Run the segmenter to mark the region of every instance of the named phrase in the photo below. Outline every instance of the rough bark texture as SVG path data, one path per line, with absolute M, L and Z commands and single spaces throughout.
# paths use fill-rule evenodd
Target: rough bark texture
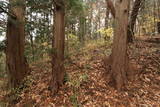
M 160 35 L 160 22 L 157 22 L 157 30 Z
M 113 45 L 112 54 L 112 65 L 111 67 L 112 71 L 111 75 L 112 79 L 111 81 L 114 83 L 115 87 L 119 90 L 121 90 L 125 85 L 127 81 L 128 62 L 127 51 L 127 33 L 128 21 L 129 5 L 129 0 L 117 0 L 116 3 L 116 8 L 115 25 L 116 23 L 115 29 Z
M 58 91 L 59 88 L 63 83 L 65 70 L 64 72 L 64 48 L 65 32 L 65 22 L 64 24 L 65 10 L 64 3 L 57 0 L 55 3 L 55 15 L 54 32 L 53 49 L 52 66 L 52 75 L 51 86 L 52 94 L 55 95 Z
M 127 33 L 128 31 L 128 42 L 133 42 L 133 37 L 134 33 L 133 29 L 134 31 L 134 28 L 138 14 L 139 10 L 141 6 L 142 0 L 135 0 L 132 10 L 129 23 L 128 29 Z
M 7 44 L 6 53 L 6 61 L 7 67 L 9 74 L 10 80 L 9 78 L 10 86 L 13 88 L 17 87 L 19 85 L 26 75 L 28 70 L 28 65 L 24 55 L 25 36 L 25 29 L 24 25 L 25 17 L 25 6 L 23 5 L 14 6 L 13 8 L 12 4 L 10 8 L 10 13 L 14 14 L 15 16 L 14 18 L 10 16 L 8 16 L 7 29 L 7 39 L 6 46 Z M 17 0 L 10 0 L 10 3 L 15 2 L 17 2 Z M 24 3 L 26 1 L 22 0 L 18 0 L 18 2 L 20 2 Z

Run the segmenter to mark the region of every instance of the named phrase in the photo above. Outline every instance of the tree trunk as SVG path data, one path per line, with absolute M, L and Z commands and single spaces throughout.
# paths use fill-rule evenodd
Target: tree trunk
M 7 32 L 6 37 L 7 37 L 7 41 L 6 46 L 7 44 L 6 53 L 6 61 L 7 67 L 9 74 L 10 80 L 9 78 L 10 85 L 12 88 L 16 88 L 19 85 L 26 75 L 28 70 L 28 65 L 24 55 L 25 36 L 25 28 L 24 24 L 25 20 L 25 11 L 24 0 L 10 0 L 10 1 L 11 6 L 9 10 L 14 16 L 15 14 L 15 18 L 8 16 L 7 28 Z M 11 3 L 13 3 L 14 2 L 19 2 L 24 4 L 16 6 L 13 7 L 13 5 Z
M 160 2 L 158 0 L 157 2 L 158 12 L 157 10 L 158 14 L 158 20 L 160 20 L 160 13 L 159 15 L 160 11 Z M 157 29 L 159 35 L 160 33 L 160 21 L 158 21 L 157 24 Z
M 129 6 L 129 0 L 117 0 L 116 5 L 116 9 L 115 24 L 116 24 L 115 28 L 114 37 L 112 53 L 112 65 L 111 67 L 112 71 L 111 75 L 112 83 L 114 83 L 115 87 L 119 90 L 121 90 L 125 85 L 127 81 L 127 76 L 128 64 L 127 47 L 127 32 L 128 22 Z
M 64 20 L 65 14 L 65 7 L 63 2 L 60 2 L 57 0 L 55 6 L 55 18 L 54 23 L 55 21 L 54 26 L 54 39 L 52 45 L 53 45 L 53 49 L 52 66 L 52 74 L 51 87 L 52 93 L 53 95 L 58 92 L 58 90 L 63 83 L 64 77 L 64 72 L 65 74 L 64 67 L 64 50 L 65 34 L 65 24 Z
M 79 40 L 83 45 L 84 43 L 85 39 L 84 35 L 85 37 L 85 20 L 86 20 L 84 16 L 80 16 L 79 21 Z
M 106 11 L 105 22 L 105 27 L 107 30 L 108 26 L 108 24 L 109 20 L 108 22 L 109 18 L 109 9 L 108 5 L 106 5 Z M 107 4 L 107 1 L 108 0 L 106 0 L 106 4 Z
M 154 24 L 154 32 L 153 30 L 155 36 L 156 28 L 156 4 L 155 0 L 153 0 L 153 12 Z
M 133 32 L 134 28 L 138 14 L 139 10 L 141 6 L 142 0 L 135 0 L 132 10 L 129 23 L 128 29 L 127 33 L 128 32 L 127 36 L 128 34 L 128 42 L 133 42 L 133 40 L 134 30 Z
M 34 46 L 33 35 L 29 32 L 30 39 L 32 52 L 32 61 L 36 60 L 35 59 L 34 48 Z
M 33 29 L 32 31 L 31 29 L 27 31 L 29 36 L 31 48 L 32 54 L 32 61 L 36 60 L 35 59 L 34 49 L 34 45 L 33 34 L 32 36 Z M 29 21 L 32 22 L 33 17 L 32 12 L 31 12 L 29 16 Z M 31 11 L 29 10 L 27 13 L 29 13 Z
M 89 15 L 89 35 L 91 39 L 92 37 L 92 33 L 93 35 L 92 29 L 93 25 L 92 27 L 93 19 L 93 8 L 91 5 L 91 11 Z M 90 4 L 92 5 L 92 3 Z

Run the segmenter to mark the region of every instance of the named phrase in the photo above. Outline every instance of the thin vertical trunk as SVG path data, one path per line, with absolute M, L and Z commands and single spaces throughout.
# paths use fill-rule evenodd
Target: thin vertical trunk
M 91 1 L 88 3 L 92 6 L 89 7 L 91 8 L 88 20 L 89 20 L 88 24 L 89 23 L 88 27 L 89 25 L 89 35 L 91 39 L 92 37 L 92 29 L 93 25 L 92 27 L 93 19 L 93 12 L 92 1 Z
M 11 13 L 15 15 L 15 18 L 8 16 L 7 29 L 7 35 L 6 33 L 7 39 L 6 58 L 7 68 L 9 73 L 10 81 L 10 86 L 14 88 L 18 86 L 24 78 L 26 75 L 28 70 L 28 65 L 25 58 L 24 54 L 25 36 L 25 28 L 24 24 L 25 20 L 25 11 L 24 0 L 10 0 L 10 6 L 11 6 L 9 10 Z M 18 2 L 23 3 L 22 5 L 14 6 L 11 4 L 14 2 Z
M 86 20 L 84 16 L 80 16 L 79 21 L 79 39 L 82 44 L 83 44 L 85 39 L 84 40 L 85 32 L 85 20 Z
M 75 24 L 73 22 L 71 25 L 71 31 L 73 32 L 71 33 L 75 35 L 76 30 L 75 29 Z
M 156 5 L 155 0 L 152 1 L 154 2 L 153 5 L 154 5 L 153 8 L 153 12 L 154 22 L 154 26 L 153 24 L 154 28 L 154 32 L 153 30 L 154 34 L 156 31 Z
M 107 4 L 106 6 L 106 11 L 105 24 L 105 28 L 108 28 L 108 24 L 109 14 L 109 8 Z M 107 1 L 108 0 L 106 0 L 106 5 L 107 3 Z
M 32 58 L 33 62 L 35 59 L 34 56 L 35 58 L 34 53 L 34 46 L 33 35 L 31 34 L 32 30 L 31 32 L 29 31 L 28 30 L 29 33 L 31 45 L 32 53 Z M 31 12 L 30 17 L 30 21 L 32 21 L 33 17 Z
M 54 95 L 58 90 L 63 83 L 64 77 L 64 72 L 65 74 L 64 67 L 64 49 L 65 33 L 65 24 L 64 20 L 65 16 L 65 7 L 63 2 L 60 2 L 57 0 L 55 6 L 55 18 L 54 23 L 55 21 L 54 26 L 54 39 L 52 44 L 53 48 L 52 66 L 52 77 L 51 86 L 52 94 Z
M 98 9 L 98 31 L 101 27 L 101 16 L 100 18 L 101 15 L 100 10 L 100 6 Z M 98 34 L 98 38 L 101 38 L 101 35 L 99 31 Z
M 128 23 L 129 5 L 129 0 L 117 0 L 116 4 L 116 8 L 115 25 L 116 23 L 115 28 L 114 37 L 112 53 L 112 63 L 111 70 L 112 68 L 111 78 L 112 76 L 111 80 L 117 89 L 120 90 L 126 85 L 127 79 L 128 64 L 127 47 L 127 33 Z
M 134 31 L 134 28 L 138 14 L 139 10 L 141 6 L 142 0 L 135 0 L 132 10 L 129 23 L 128 30 L 128 35 L 127 33 L 128 37 L 128 42 L 133 42 L 133 37 L 134 33 L 133 29 Z
M 93 34 L 92 30 L 93 26 L 92 27 L 93 19 L 93 11 L 92 13 L 93 9 L 91 9 L 89 21 L 89 28 L 90 26 L 89 31 L 90 29 L 89 34 L 90 38 L 92 38 L 92 34 Z
M 157 3 L 158 7 L 157 5 L 158 9 L 157 13 L 158 11 L 158 17 L 159 21 L 157 23 L 157 30 L 160 35 L 160 1 L 158 0 Z
M 34 61 L 35 60 L 34 49 L 34 47 L 33 36 L 34 35 L 30 34 L 30 31 L 29 33 L 30 39 L 32 52 L 32 60 Z
M 160 33 L 160 22 L 157 22 L 157 27 L 159 35 Z

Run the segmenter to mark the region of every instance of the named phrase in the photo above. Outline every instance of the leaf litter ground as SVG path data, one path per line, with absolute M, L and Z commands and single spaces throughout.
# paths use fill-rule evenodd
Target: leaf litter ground
M 110 48 L 103 45 L 99 46 L 92 43 L 87 45 L 78 52 L 73 55 L 69 58 L 67 58 L 65 66 L 66 70 L 68 74 L 67 78 L 67 82 L 62 86 L 56 96 L 51 96 L 51 92 L 48 89 L 49 82 L 51 78 L 51 66 L 48 59 L 32 64 L 32 71 L 30 77 L 29 75 L 30 84 L 27 88 L 22 91 L 20 95 L 20 99 L 15 106 L 20 107 L 30 107 L 34 106 L 39 107 L 95 107 L 160 107 L 160 48 L 160 44 L 156 43 L 145 42 L 144 40 L 138 40 L 130 46 L 130 59 L 135 62 L 138 67 L 138 72 L 134 73 L 135 77 L 133 81 L 128 83 L 125 91 L 119 92 L 113 88 L 108 85 L 104 76 L 105 71 L 103 66 L 102 59 L 104 56 L 103 52 L 107 50 L 107 52 L 110 51 Z

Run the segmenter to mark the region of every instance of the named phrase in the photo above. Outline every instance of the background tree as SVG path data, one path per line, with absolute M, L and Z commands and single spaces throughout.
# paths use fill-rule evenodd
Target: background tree
M 133 42 L 134 28 L 138 14 L 139 11 L 141 6 L 141 3 L 144 3 L 142 1 L 144 0 L 135 0 L 134 3 L 131 13 L 130 18 L 128 32 L 128 42 Z
M 53 23 L 52 18 L 53 16 L 52 9 L 53 11 L 52 0 L 45 0 L 41 1 L 33 0 L 27 0 L 26 7 L 27 5 L 26 18 L 26 26 L 25 24 L 26 30 L 26 36 L 27 36 L 26 40 L 27 42 L 25 54 L 27 55 L 28 61 L 33 62 L 37 61 L 38 60 L 43 59 L 46 55 L 51 50 L 52 38 L 52 33 Z M 46 45 L 48 46 L 45 46 Z

